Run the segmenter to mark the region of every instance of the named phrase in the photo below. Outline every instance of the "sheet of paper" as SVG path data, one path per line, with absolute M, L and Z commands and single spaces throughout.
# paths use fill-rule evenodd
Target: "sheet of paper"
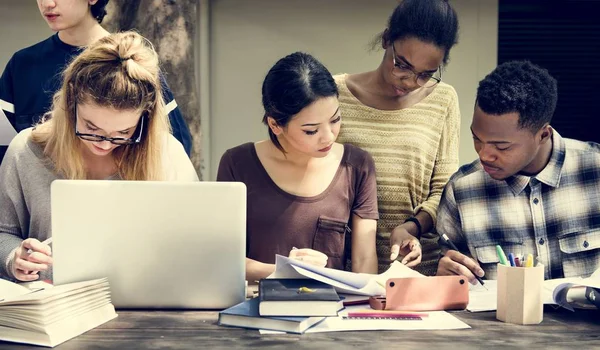
M 469 285 L 469 303 L 466 310 L 473 312 L 494 311 L 497 309 L 497 280 L 485 280 L 485 289 L 481 284 L 473 285 Z
M 0 279 L 0 300 L 2 300 L 23 295 L 30 293 L 31 291 L 30 289 L 24 286 L 8 281 L 9 280 Z
M 269 278 L 311 278 L 326 283 L 335 287 L 338 292 L 343 293 L 363 295 L 385 295 L 385 283 L 389 278 L 418 277 L 424 276 L 396 261 L 392 263 L 387 271 L 379 275 L 369 274 L 355 273 L 327 268 L 321 268 L 293 259 L 278 255 L 276 257 L 276 267 L 275 271 Z
M 582 298 L 578 296 L 581 292 L 570 288 L 577 286 L 587 286 L 600 288 L 600 278 L 589 278 L 585 279 L 577 277 L 575 278 L 565 278 L 545 280 L 543 284 L 542 295 L 542 300 L 544 304 L 553 305 L 557 304 L 573 311 L 573 308 L 570 303 Z M 469 303 L 466 310 L 473 312 L 494 311 L 497 309 L 497 281 L 493 280 L 486 280 L 484 285 L 488 288 L 487 292 L 481 285 L 470 286 L 469 297 Z
M 16 130 L 13 127 L 8 120 L 3 110 L 0 108 L 0 146 L 4 146 L 9 145 L 11 141 L 17 134 Z
M 352 319 L 344 318 L 349 311 L 366 309 L 364 306 L 355 306 L 347 308 L 340 312 L 337 317 L 328 317 L 324 320 L 316 325 L 308 329 L 305 333 L 315 333 L 345 331 L 378 330 L 442 330 L 465 329 L 471 328 L 470 326 L 449 313 L 443 311 L 429 312 L 428 317 L 424 317 L 420 320 L 401 320 L 379 319 Z

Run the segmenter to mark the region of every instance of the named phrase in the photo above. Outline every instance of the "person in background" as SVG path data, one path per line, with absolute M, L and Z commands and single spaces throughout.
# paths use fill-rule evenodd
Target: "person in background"
M 434 275 L 438 257 L 437 236 L 433 232 L 437 208 L 443 189 L 450 176 L 458 167 L 458 146 L 460 115 L 457 95 L 453 87 L 442 82 L 442 72 L 449 59 L 450 50 L 458 41 L 458 16 L 448 2 L 443 0 L 403 0 L 391 14 L 386 28 L 376 41 L 384 50 L 381 63 L 375 70 L 354 74 L 343 74 L 335 76 L 340 93 L 340 109 L 344 117 L 338 141 L 355 145 L 367 151 L 374 157 L 377 173 L 377 188 L 380 217 L 377 230 L 377 251 L 381 273 L 400 255 L 412 267 L 426 260 L 418 269 L 425 274 Z M 401 244 L 411 238 L 409 246 Z
M 81 179 L 198 181 L 198 177 L 181 144 L 171 134 L 162 92 L 157 54 L 146 39 L 133 31 L 101 37 L 75 58 L 65 70 L 62 85 L 54 96 L 52 108 L 38 125 L 23 130 L 12 140 L 0 169 L 0 262 L 0 277 L 13 280 L 26 281 L 51 279 L 51 248 L 42 242 L 51 236 L 50 187 L 54 179 Z
M 17 132 L 33 126 L 50 108 L 53 94 L 62 86 L 61 74 L 65 67 L 88 45 L 110 34 L 100 24 L 106 14 L 105 8 L 109 0 L 37 0 L 40 12 L 50 28 L 57 33 L 45 40 L 15 53 L 8 63 L 0 79 L 0 106 Z M 188 155 L 191 151 L 192 142 L 189 130 L 166 82 L 161 74 L 161 83 L 173 134 L 183 145 Z M 0 146 L 0 163 L 6 150 L 6 146 Z
M 500 246 L 507 256 L 511 252 L 522 261 L 529 253 L 545 266 L 545 278 L 588 277 L 600 267 L 600 145 L 561 137 L 550 125 L 557 103 L 557 82 L 546 70 L 527 61 L 514 61 L 501 64 L 479 83 L 471 128 L 474 143 L 479 159 L 460 168 L 451 178 L 443 194 L 438 211 L 437 232 L 453 241 L 459 251 L 451 250 L 443 246 L 445 254 L 439 262 L 437 275 L 463 275 L 476 284 L 475 275 L 496 280 L 498 258 L 495 245 Z
M 378 217 L 374 163 L 370 155 L 358 147 L 336 143 L 342 117 L 338 100 L 338 90 L 330 72 L 311 55 L 296 52 L 281 59 L 270 69 L 262 85 L 262 100 L 265 112 L 262 122 L 268 127 L 269 139 L 254 143 L 246 143 L 226 151 L 220 160 L 217 181 L 242 181 L 247 187 L 248 197 L 246 279 L 253 282 L 273 273 L 276 253 L 317 265 L 344 270 L 347 258 L 352 260 L 352 272 L 377 273 L 377 260 L 375 248 L 376 221 Z

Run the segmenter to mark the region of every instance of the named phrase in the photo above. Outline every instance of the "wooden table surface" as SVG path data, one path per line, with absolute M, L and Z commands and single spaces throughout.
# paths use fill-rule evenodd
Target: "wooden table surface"
M 221 327 L 216 324 L 218 312 L 196 311 L 132 311 L 118 310 L 119 317 L 55 348 L 60 350 L 67 349 L 217 349 L 275 348 L 294 350 L 299 349 L 343 349 L 347 348 L 445 350 L 497 348 L 566 349 L 578 350 L 600 348 L 600 311 L 578 310 L 574 313 L 564 310 L 555 310 L 547 308 L 544 314 L 544 320 L 540 325 L 521 326 L 502 323 L 495 319 L 495 312 L 471 313 L 464 311 L 453 313 L 459 318 L 470 325 L 473 329 L 442 331 L 379 331 L 341 332 L 295 335 L 288 334 L 276 335 L 261 335 L 255 330 Z M 0 342 L 0 349 L 40 349 L 40 347 Z

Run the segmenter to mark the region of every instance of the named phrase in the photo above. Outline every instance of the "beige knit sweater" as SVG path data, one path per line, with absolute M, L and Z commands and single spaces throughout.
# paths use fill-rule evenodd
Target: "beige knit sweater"
M 458 154 L 460 119 L 460 114 L 457 95 L 453 87 L 443 82 L 437 85 L 433 92 L 421 101 L 409 108 L 389 111 L 379 110 L 362 104 L 348 89 L 346 83 L 347 74 L 334 76 L 338 87 L 342 124 L 337 142 L 353 144 L 369 152 L 375 160 L 380 218 L 378 222 L 377 247 L 380 271 L 389 268 L 389 236 L 392 230 L 411 216 L 423 210 L 433 218 L 435 223 L 437 209 L 443 189 L 449 178 L 458 169 Z

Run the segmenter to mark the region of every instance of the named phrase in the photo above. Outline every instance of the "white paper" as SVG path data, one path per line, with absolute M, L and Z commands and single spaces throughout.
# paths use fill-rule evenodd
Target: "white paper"
M 2 300 L 23 295 L 30 293 L 31 291 L 30 289 L 24 286 L 8 281 L 9 280 L 0 279 L 0 300 Z
M 341 311 L 337 317 L 328 317 L 324 320 L 316 325 L 308 329 L 305 333 L 315 333 L 345 331 L 378 330 L 442 330 L 467 329 L 471 327 L 448 312 L 442 311 L 429 312 L 427 317 L 424 317 L 420 320 L 403 320 L 383 319 L 379 320 L 369 319 L 345 319 L 344 317 L 351 311 L 365 309 L 365 306 L 352 306 Z
M 0 146 L 4 146 L 9 145 L 11 141 L 17 134 L 16 130 L 14 129 L 12 125 L 8 120 L 3 110 L 0 108 Z
M 542 300 L 544 304 L 551 305 L 560 305 L 570 310 L 574 310 L 570 303 L 582 298 L 577 295 L 582 293 L 570 288 L 580 286 L 600 288 L 600 278 L 594 278 L 592 277 L 585 279 L 578 277 L 574 278 L 565 278 L 546 280 L 543 282 L 542 293 Z M 484 285 L 488 288 L 487 292 L 481 285 L 474 286 L 470 286 L 469 297 L 469 303 L 466 310 L 473 312 L 494 311 L 497 309 L 497 280 L 486 280 Z
M 478 283 L 477 285 L 469 285 L 469 303 L 466 310 L 473 312 L 494 311 L 497 309 L 497 280 L 485 280 L 485 287 Z
M 277 255 L 275 272 L 268 278 L 310 278 L 334 286 L 338 292 L 343 293 L 373 296 L 378 295 L 385 295 L 385 284 L 388 278 L 423 277 L 423 275 L 396 261 L 392 263 L 387 271 L 379 275 L 348 272 L 334 269 L 317 267 L 301 261 Z

